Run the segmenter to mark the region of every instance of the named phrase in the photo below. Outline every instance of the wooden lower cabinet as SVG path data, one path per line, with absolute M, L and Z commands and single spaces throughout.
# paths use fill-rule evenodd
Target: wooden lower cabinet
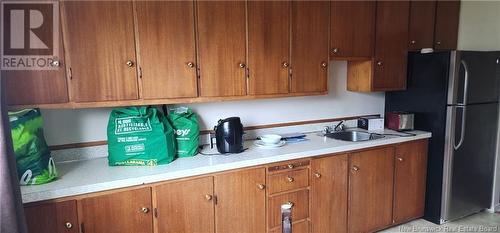
M 281 205 L 290 202 L 292 205 L 292 221 L 297 221 L 307 219 L 309 216 L 309 191 L 306 189 L 304 189 L 299 191 L 282 194 L 277 195 L 270 197 L 268 203 L 269 207 L 268 216 L 268 224 L 270 229 L 281 226 Z
M 215 225 L 215 231 L 218 233 L 248 233 L 265 232 L 265 218 L 266 196 L 265 187 L 266 175 L 265 168 L 254 168 L 239 171 L 216 174 L 214 177 L 214 189 L 217 200 L 215 211 L 216 218 Z
M 153 222 L 151 192 L 151 187 L 137 189 L 114 193 L 85 198 L 79 201 L 79 217 L 81 224 L 81 231 L 85 233 L 121 233 L 125 232 L 144 233 L 149 233 L 153 232 Z
M 78 233 L 79 231 L 77 215 L 77 205 L 75 200 L 41 204 L 39 205 L 27 206 L 24 209 L 26 221 L 29 233 Z
M 213 233 L 215 229 L 214 204 L 213 191 L 213 177 L 198 178 L 163 184 L 154 187 L 154 191 L 156 198 L 156 205 L 157 231 L 163 233 Z M 195 220 L 196 224 L 192 224 Z
M 387 227 L 392 224 L 393 185 L 394 165 L 394 147 L 382 147 L 384 148 L 368 150 L 356 153 L 350 155 L 349 187 L 348 216 L 348 232 L 358 233 L 361 232 L 370 232 Z
M 403 144 L 396 147 L 395 159 L 394 188 L 393 223 L 399 223 L 423 216 L 424 212 L 425 202 L 426 174 L 427 162 L 427 139 Z
M 347 191 L 348 179 L 348 154 L 334 155 L 327 157 L 312 160 L 311 165 L 311 211 L 312 233 L 328 233 L 332 232 L 339 233 L 347 232 L 347 211 L 348 195 Z

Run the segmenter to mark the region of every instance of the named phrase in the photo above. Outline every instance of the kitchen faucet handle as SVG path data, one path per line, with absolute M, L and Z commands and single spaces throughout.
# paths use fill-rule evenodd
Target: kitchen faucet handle
M 333 131 L 343 131 L 344 129 L 344 122 L 346 121 L 342 120 L 334 127 Z

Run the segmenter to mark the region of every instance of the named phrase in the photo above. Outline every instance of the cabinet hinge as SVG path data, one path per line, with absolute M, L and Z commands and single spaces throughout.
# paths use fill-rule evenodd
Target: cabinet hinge
M 213 198 L 214 205 L 217 205 L 218 201 L 218 199 L 216 195 L 214 195 Z
M 249 79 L 250 79 L 250 71 L 248 67 L 246 70 L 246 78 Z
M 69 74 L 69 78 L 71 81 L 73 77 L 72 74 L 72 69 L 70 66 L 68 69 L 68 74 L 69 72 L 68 76 Z
M 85 233 L 84 228 L 84 223 L 80 223 L 80 233 Z
M 142 67 L 139 67 L 139 72 L 138 70 L 139 74 L 139 78 L 142 78 L 143 74 L 142 69 Z
M 157 208 L 154 208 L 154 214 L 155 218 L 158 218 L 158 213 Z
M 290 67 L 289 72 L 289 74 L 290 80 L 293 76 L 292 67 L 291 69 Z

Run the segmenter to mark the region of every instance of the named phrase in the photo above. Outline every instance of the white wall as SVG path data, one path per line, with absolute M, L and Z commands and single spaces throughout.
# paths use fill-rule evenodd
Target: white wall
M 500 50 L 500 1 L 472 1 L 469 0 L 461 2 L 460 21 L 458 43 L 458 49 L 463 50 Z
M 383 114 L 385 98 L 384 93 L 358 93 L 346 91 L 346 62 L 330 62 L 329 94 L 324 96 L 316 96 L 258 100 L 190 104 L 194 111 L 200 115 L 201 129 L 211 129 L 216 123 L 218 119 L 238 115 L 246 126 L 297 121 L 311 120 L 369 114 Z M 46 139 L 50 145 L 56 145 L 72 143 L 106 140 L 106 128 L 110 109 L 85 109 L 81 110 L 42 110 L 44 118 Z

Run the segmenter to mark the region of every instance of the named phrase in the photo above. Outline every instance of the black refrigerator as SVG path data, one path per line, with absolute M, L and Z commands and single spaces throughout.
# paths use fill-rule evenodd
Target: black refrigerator
M 464 217 L 491 207 L 492 201 L 497 138 L 499 87 L 500 82 L 500 52 L 453 51 L 423 54 L 419 53 L 409 53 L 407 91 L 386 92 L 385 111 L 409 111 L 415 113 L 414 129 L 429 131 L 433 133 L 429 142 L 426 195 L 425 219 L 438 224 Z

